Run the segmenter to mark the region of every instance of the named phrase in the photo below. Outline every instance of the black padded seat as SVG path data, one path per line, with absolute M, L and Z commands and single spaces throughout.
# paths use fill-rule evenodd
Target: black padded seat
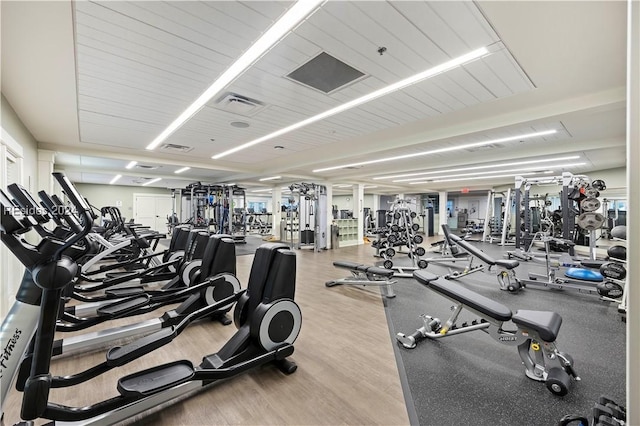
M 395 271 L 391 270 L 374 266 L 368 266 L 365 271 L 367 274 L 371 274 L 387 278 L 391 278 L 393 276 L 394 272 Z
M 451 240 L 455 242 L 459 246 L 463 248 L 466 252 L 478 258 L 485 263 L 489 265 L 493 265 L 497 264 L 495 259 L 492 258 L 485 253 L 466 241 L 465 241 L 456 235 L 452 234 L 450 236 Z
M 416 270 L 418 271 L 414 271 L 413 276 L 416 280 L 422 284 L 427 285 L 431 282 L 436 280 L 440 277 L 438 276 L 425 270 Z
M 497 302 L 450 281 L 444 280 L 436 280 L 428 283 L 430 288 L 439 293 L 458 301 L 464 305 L 496 320 L 501 321 L 508 321 L 512 316 L 511 310 L 505 306 Z M 414 278 L 420 271 L 418 271 L 414 273 Z
M 515 268 L 519 266 L 519 261 L 517 260 L 497 259 L 499 260 L 495 260 L 495 265 L 510 270 Z
M 522 310 L 518 310 L 512 317 L 512 321 L 521 327 L 521 328 L 535 330 L 540 336 L 544 340 L 548 342 L 554 342 L 556 338 L 562 323 L 562 318 L 557 312 Z
M 369 267 L 368 265 L 360 264 L 358 264 L 355 268 L 355 270 L 359 272 L 366 273 Z
M 583 266 L 587 268 L 599 269 L 603 264 L 608 263 L 608 261 L 596 260 L 583 260 L 579 263 Z
M 363 266 L 359 263 L 347 261 L 334 261 L 333 264 L 334 266 L 349 269 L 357 270 L 358 266 Z

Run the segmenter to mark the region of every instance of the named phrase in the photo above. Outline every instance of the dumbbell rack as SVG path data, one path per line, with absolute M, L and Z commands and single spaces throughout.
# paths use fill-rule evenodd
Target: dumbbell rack
M 393 204 L 391 209 L 387 216 L 388 218 L 387 226 L 381 229 L 378 234 L 378 238 L 375 243 L 376 255 L 383 259 L 383 267 L 386 269 L 394 270 L 394 276 L 401 277 L 412 277 L 412 272 L 419 269 L 423 269 L 427 267 L 427 262 L 421 258 L 425 253 L 425 249 L 419 246 L 423 241 L 423 237 L 417 234 L 420 227 L 418 223 L 414 222 L 418 215 L 410 209 L 407 201 L 400 199 Z M 411 265 L 407 266 L 402 266 L 394 265 L 392 258 L 399 253 L 406 254 L 411 260 Z M 406 247 L 408 251 L 401 250 Z

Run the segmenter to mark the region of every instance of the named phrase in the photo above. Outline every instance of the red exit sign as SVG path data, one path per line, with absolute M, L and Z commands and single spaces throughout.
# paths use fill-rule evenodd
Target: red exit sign
M 469 193 L 470 189 L 468 188 L 462 188 L 461 191 L 461 193 Z

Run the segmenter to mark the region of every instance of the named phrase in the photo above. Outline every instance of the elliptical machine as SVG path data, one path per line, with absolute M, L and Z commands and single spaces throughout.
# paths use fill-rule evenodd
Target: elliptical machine
M 73 281 L 78 271 L 77 265 L 65 254 L 83 248 L 73 245 L 91 231 L 90 208 L 66 177 L 58 172 L 53 174 L 71 201 L 85 218 L 82 231 L 63 241 L 48 236 L 34 247 L 18 236 L 30 228 L 29 219 L 21 214 L 4 194 L 0 194 L 2 213 L 1 239 L 27 268 L 13 308 L 2 324 L 2 336 L 13 336 L 12 350 L 3 364 L 2 403 L 22 358 L 35 332 L 33 356 L 28 375 L 20 380 L 18 386 L 24 392 L 20 416 L 25 420 L 44 418 L 60 422 L 77 422 L 83 424 L 113 424 L 169 401 L 183 397 L 223 379 L 228 379 L 255 367 L 273 362 L 284 374 L 292 374 L 297 368 L 296 364 L 287 359 L 294 351 L 293 344 L 301 329 L 301 311 L 293 299 L 295 291 L 295 254 L 284 244 L 272 243 L 261 246 L 256 253 L 247 289 L 208 307 L 212 312 L 227 304 L 237 301 L 233 317 L 239 330 L 217 353 L 205 356 L 202 363 L 196 367 L 186 360 L 156 366 L 121 378 L 118 382 L 118 396 L 84 407 L 71 407 L 49 402 L 49 391 L 60 381 L 49 372 L 56 321 L 64 288 Z M 108 351 L 106 365 L 110 368 L 118 367 L 172 341 L 178 328 L 188 325 L 188 318 L 175 327 L 146 336 L 142 340 Z

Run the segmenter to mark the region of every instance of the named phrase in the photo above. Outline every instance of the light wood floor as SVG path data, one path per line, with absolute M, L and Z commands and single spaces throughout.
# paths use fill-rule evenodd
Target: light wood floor
M 303 325 L 292 358 L 298 365 L 298 371 L 287 377 L 273 367 L 264 367 L 219 384 L 190 398 L 153 413 L 132 420 L 137 424 L 174 425 L 266 424 L 325 425 L 347 424 L 356 425 L 401 425 L 409 422 L 382 301 L 377 288 L 339 287 L 325 288 L 324 281 L 347 276 L 347 271 L 333 268 L 332 260 L 349 260 L 372 264 L 374 249 L 367 245 L 320 252 L 297 251 L 297 289 L 296 300 L 302 309 Z M 179 359 L 187 359 L 198 365 L 203 355 L 214 354 L 235 331 L 234 325 L 224 327 L 217 323 L 206 322 L 192 325 L 170 344 L 142 358 L 81 385 L 66 389 L 52 389 L 50 400 L 70 406 L 84 406 L 117 395 L 116 386 L 117 378 L 138 370 Z M 87 368 L 105 360 L 103 351 L 53 360 L 52 373 L 58 375 L 69 374 Z M 13 424 L 19 420 L 20 395 L 13 390 L 5 406 L 5 424 Z M 238 276 L 245 287 L 253 256 L 240 256 L 237 261 Z M 110 323 L 108 327 L 160 316 L 161 310 L 154 314 Z

